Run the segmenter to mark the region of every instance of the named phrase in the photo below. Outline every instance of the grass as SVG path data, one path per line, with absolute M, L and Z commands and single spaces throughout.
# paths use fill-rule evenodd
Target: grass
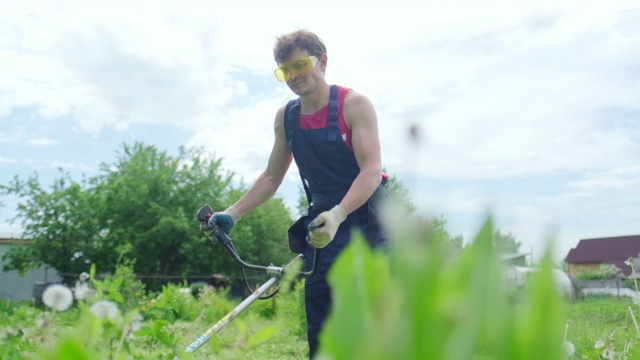
M 602 355 L 605 349 L 609 349 L 612 345 L 618 355 L 622 353 L 626 342 L 637 338 L 636 330 L 632 319 L 629 314 L 629 306 L 636 313 L 637 307 L 626 297 L 599 296 L 586 298 L 570 302 L 567 307 L 566 317 L 569 322 L 567 333 L 567 340 L 572 342 L 576 348 L 576 352 L 570 359 L 594 360 L 603 359 Z M 268 359 L 291 360 L 305 358 L 307 345 L 305 336 L 299 333 L 293 333 L 287 329 L 279 329 L 275 335 L 263 343 L 247 343 L 252 336 L 273 326 L 274 320 L 263 318 L 250 308 L 246 314 L 241 315 L 222 332 L 214 337 L 208 346 L 217 357 L 225 359 Z M 185 324 L 181 325 L 194 335 L 198 335 L 193 330 L 193 324 Z M 204 332 L 208 325 L 202 324 L 195 327 Z M 604 342 L 604 348 L 595 348 L 598 340 Z
M 566 317 L 568 321 L 567 340 L 575 344 L 576 352 L 570 359 L 592 360 L 603 359 L 603 352 L 613 346 L 618 356 L 622 353 L 627 342 L 638 338 L 634 323 L 629 313 L 629 307 L 637 314 L 638 307 L 627 297 L 600 296 L 583 298 L 568 303 Z M 216 338 L 212 339 L 212 346 L 222 350 L 215 352 L 220 358 L 229 359 L 270 359 L 291 360 L 304 358 L 306 354 L 306 339 L 299 334 L 295 335 L 287 331 L 281 331 L 266 343 L 249 346 L 238 341 L 242 332 L 255 333 L 272 325 L 273 321 L 248 313 L 246 317 L 241 316 L 236 320 Z M 596 348 L 597 340 L 603 341 L 604 347 Z M 638 349 L 634 349 L 632 354 L 637 356 Z
M 301 315 L 300 289 L 291 293 L 279 295 L 275 301 L 276 307 L 281 309 L 287 316 L 264 317 L 264 310 L 274 305 L 271 300 L 259 301 L 238 317 L 220 333 L 214 336 L 210 342 L 194 354 L 194 359 L 205 359 L 212 356 L 225 359 L 271 359 L 288 360 L 306 358 L 307 347 Z M 636 328 L 630 315 L 629 309 L 638 314 L 638 307 L 628 298 L 622 297 L 603 296 L 590 297 L 570 302 L 566 308 L 566 317 L 568 321 L 567 340 L 572 342 L 576 348 L 576 353 L 570 359 L 602 359 L 603 351 L 612 347 L 618 354 L 622 353 L 627 342 L 637 338 Z M 222 312 L 214 312 L 211 316 L 207 316 L 191 321 L 178 320 L 167 329 L 172 333 L 186 346 L 216 322 Z M 36 307 L 34 312 L 25 310 L 33 307 L 31 303 L 2 300 L 0 304 L 0 319 L 12 318 L 17 325 L 39 311 Z M 229 307 L 240 300 L 227 299 Z M 596 350 L 596 343 L 600 340 L 605 345 Z M 68 313 L 55 314 L 64 318 Z M 38 357 L 24 357 L 31 359 Z
M 204 345 L 193 354 L 193 359 L 207 359 L 211 358 L 230 359 L 269 359 L 282 360 L 307 358 L 306 327 L 302 299 L 302 282 L 297 288 L 291 291 L 282 290 L 277 297 L 266 300 L 259 300 L 253 304 L 219 333 L 214 335 L 209 342 Z M 211 327 L 225 315 L 216 312 L 213 316 L 206 315 L 206 309 L 202 317 L 192 322 L 179 321 L 172 325 L 171 331 L 182 335 L 184 347 L 188 345 Z M 225 311 L 230 309 L 238 303 L 240 299 L 229 299 Z
M 639 308 L 628 298 L 605 297 L 587 298 L 571 302 L 565 301 L 557 291 L 550 257 L 546 257 L 540 271 L 530 274 L 528 285 L 511 298 L 505 292 L 504 269 L 492 246 L 493 223 L 488 219 L 473 244 L 457 256 L 450 256 L 445 243 L 438 243 L 438 237 L 425 239 L 418 234 L 401 234 L 406 240 L 399 242 L 393 255 L 372 251 L 361 237 L 356 237 L 332 268 L 328 279 L 334 291 L 334 311 L 326 323 L 319 355 L 327 359 L 370 360 L 405 359 L 470 360 L 640 359 L 640 348 L 633 347 L 640 337 L 635 321 Z M 241 300 L 212 289 L 200 292 L 198 298 L 174 285 L 164 287 L 162 293 L 137 294 L 138 288 L 125 271 L 111 280 L 95 281 L 92 268 L 91 282 L 97 291 L 95 299 L 81 300 L 66 311 L 46 311 L 29 303 L 0 302 L 0 359 L 24 360 L 35 359 L 61 360 L 66 359 L 174 359 L 177 355 L 182 359 L 303 359 L 307 357 L 306 336 L 301 282 L 291 291 L 282 291 L 276 298 L 256 302 L 218 334 L 194 353 L 188 355 L 184 349 L 237 305 Z M 117 301 L 122 313 L 113 319 L 101 318 L 91 311 L 91 305 L 104 300 Z M 576 348 L 569 356 L 563 345 L 565 338 Z
M 632 317 L 629 311 L 630 308 L 637 317 L 638 308 L 628 297 L 597 296 L 599 297 L 589 297 L 572 302 L 567 309 L 567 318 L 570 322 L 567 334 L 567 340 L 572 341 L 576 348 L 575 358 L 582 359 L 602 359 L 603 350 L 613 348 L 617 353 L 621 353 L 628 341 L 637 340 L 638 334 Z M 599 341 L 603 342 L 603 347 L 597 349 L 595 344 Z M 638 353 L 638 348 L 633 351 Z

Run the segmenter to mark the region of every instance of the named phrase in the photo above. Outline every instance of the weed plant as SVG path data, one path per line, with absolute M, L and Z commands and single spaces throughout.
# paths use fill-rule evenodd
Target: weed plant
M 510 307 L 505 287 L 504 270 L 493 249 L 492 241 L 493 227 L 490 219 L 485 224 L 471 246 L 457 257 L 446 252 L 446 244 L 437 236 L 426 240 L 418 234 L 407 233 L 402 235 L 391 256 L 381 252 L 372 252 L 359 237 L 334 266 L 330 279 L 335 292 L 335 309 L 321 337 L 321 353 L 324 358 L 335 359 L 444 359 L 448 360 L 489 359 L 560 359 L 566 357 L 563 346 L 564 302 L 558 292 L 552 276 L 552 266 L 549 257 L 539 273 L 533 275 L 520 303 Z
M 630 354 L 624 354 L 625 344 L 637 344 L 638 337 L 629 308 L 633 305 L 629 298 L 624 297 L 620 298 L 611 296 L 595 296 L 578 300 L 568 308 L 569 327 L 567 332 L 576 347 L 576 358 L 583 359 L 607 359 L 603 355 L 611 353 L 617 354 L 614 358 L 627 358 Z M 638 348 L 627 352 L 638 353 Z
M 395 230 L 397 241 L 388 251 L 372 251 L 358 234 L 336 263 L 329 276 L 334 292 L 334 308 L 321 336 L 321 348 L 317 359 L 431 359 L 442 360 L 639 359 L 637 317 L 638 307 L 628 299 L 606 298 L 591 298 L 569 301 L 561 296 L 553 277 L 551 255 L 548 254 L 539 271 L 532 274 L 525 289 L 506 289 L 502 264 L 494 252 L 492 244 L 493 227 L 490 218 L 480 230 L 474 242 L 460 254 L 453 254 L 437 233 L 423 231 L 409 224 Z M 92 297 L 76 300 L 68 309 L 59 311 L 40 307 L 30 302 L 0 302 L 0 359 L 101 359 L 285 359 L 307 359 L 306 331 L 303 300 L 303 283 L 283 284 L 279 294 L 272 299 L 257 301 L 222 331 L 194 353 L 184 353 L 187 346 L 232 310 L 240 302 L 224 291 L 202 286 L 196 296 L 183 286 L 167 285 L 158 293 L 144 292 L 125 268 L 99 282 L 92 271 L 89 282 L 95 292 Z

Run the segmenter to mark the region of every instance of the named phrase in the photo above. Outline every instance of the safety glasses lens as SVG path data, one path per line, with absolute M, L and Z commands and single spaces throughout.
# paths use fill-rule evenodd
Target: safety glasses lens
M 279 67 L 274 71 L 276 77 L 279 81 L 284 82 L 288 81 L 290 77 L 288 67 L 284 67 L 284 65 Z
M 314 68 L 318 60 L 316 56 L 312 56 L 302 58 L 293 60 L 285 63 L 278 67 L 274 72 L 277 79 L 282 82 L 287 82 L 290 78 L 292 73 L 297 76 L 303 76 L 309 73 Z

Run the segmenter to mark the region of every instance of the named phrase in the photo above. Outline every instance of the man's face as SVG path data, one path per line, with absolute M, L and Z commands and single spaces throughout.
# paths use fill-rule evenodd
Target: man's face
M 286 60 L 285 62 L 280 65 L 276 71 L 277 78 L 281 81 L 285 81 L 291 90 L 298 95 L 303 95 L 308 93 L 314 89 L 318 78 L 322 73 L 319 68 L 320 60 L 318 57 L 310 55 L 307 50 L 296 49 Z

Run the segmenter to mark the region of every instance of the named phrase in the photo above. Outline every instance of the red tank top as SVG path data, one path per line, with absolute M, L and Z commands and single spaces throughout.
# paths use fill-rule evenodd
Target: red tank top
M 352 132 L 344 117 L 344 112 L 343 112 L 346 95 L 352 90 L 349 88 L 338 86 L 338 126 L 343 140 L 349 149 L 353 150 L 352 143 Z M 306 115 L 302 114 L 299 115 L 299 125 L 301 129 L 312 130 L 328 127 L 328 104 L 314 113 Z

